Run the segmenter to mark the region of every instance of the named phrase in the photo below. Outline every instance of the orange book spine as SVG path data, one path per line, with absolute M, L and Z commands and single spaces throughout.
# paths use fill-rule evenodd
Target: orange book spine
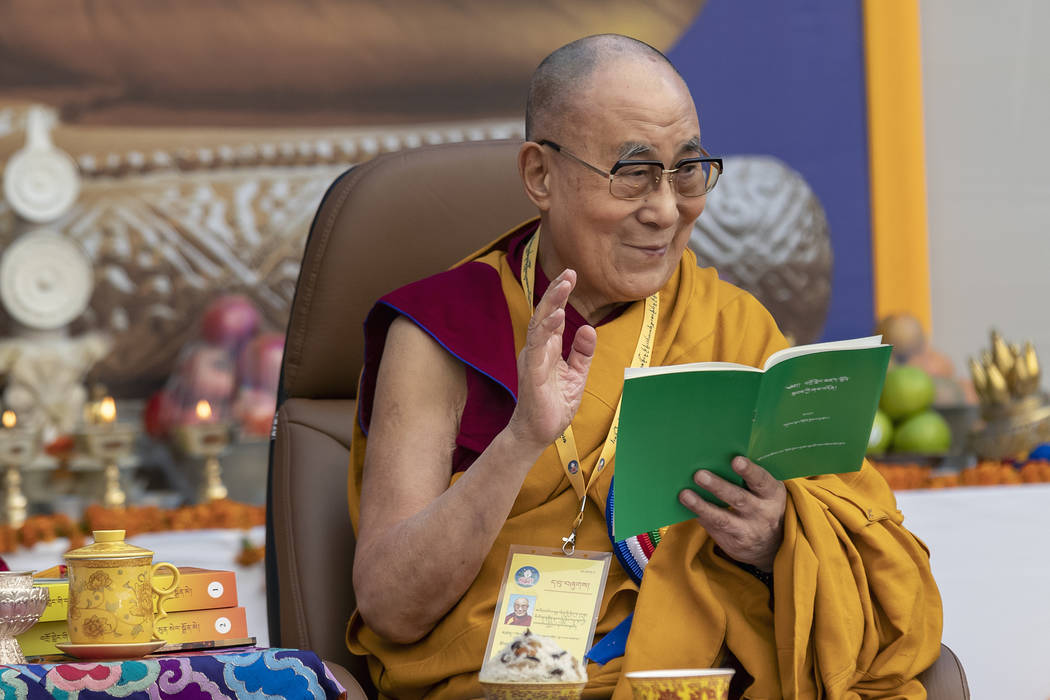
M 202 569 L 194 567 L 178 567 L 180 572 L 179 581 L 173 596 L 165 602 L 165 611 L 170 612 L 236 607 L 238 603 L 235 573 L 231 571 Z M 172 576 L 162 569 L 154 578 L 154 584 L 159 588 L 164 589 L 169 588 Z
M 154 624 L 155 634 L 169 643 L 175 643 L 244 638 L 248 637 L 246 614 L 244 607 L 232 607 L 215 609 L 182 611 L 171 613 Z
M 233 571 L 200 569 L 195 567 L 180 567 L 180 579 L 173 596 L 165 601 L 165 610 L 170 613 L 174 612 L 207 609 L 237 607 L 238 601 L 235 573 Z M 48 578 L 36 578 L 34 585 L 49 588 L 49 602 L 38 622 L 43 622 L 66 619 L 69 599 L 68 579 Z M 165 589 L 170 586 L 172 576 L 163 570 L 153 579 L 158 588 Z

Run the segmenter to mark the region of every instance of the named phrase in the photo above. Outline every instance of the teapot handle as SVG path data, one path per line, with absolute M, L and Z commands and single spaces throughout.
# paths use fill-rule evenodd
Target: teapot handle
M 164 609 L 164 603 L 172 597 L 179 583 L 180 573 L 176 567 L 172 564 L 167 562 L 160 562 L 153 565 L 150 570 L 150 576 L 151 588 L 158 596 L 156 607 L 157 613 L 155 620 L 160 620 L 167 617 L 167 613 Z M 155 580 L 157 569 L 166 568 L 172 572 L 172 580 L 169 586 L 163 589 L 159 588 L 152 582 Z

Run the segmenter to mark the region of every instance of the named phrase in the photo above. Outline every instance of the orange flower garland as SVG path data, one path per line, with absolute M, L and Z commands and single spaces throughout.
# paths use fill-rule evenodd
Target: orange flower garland
M 895 464 L 872 462 L 873 466 L 883 475 L 893 490 L 904 490 L 922 488 L 946 488 L 962 486 L 1008 485 L 1030 483 L 1050 483 L 1050 460 L 1031 460 L 1018 467 L 1011 462 L 985 460 L 972 467 L 966 468 L 955 474 L 933 475 L 930 466 L 915 463 Z
M 83 523 L 76 524 L 65 514 L 30 516 L 22 527 L 15 529 L 8 525 L 0 525 L 0 553 L 14 552 L 19 546 L 29 547 L 61 537 L 69 537 L 71 550 L 84 544 L 86 534 L 98 529 L 125 529 L 129 537 L 146 532 L 205 529 L 246 529 L 265 523 L 265 507 L 225 500 L 168 509 L 161 509 L 154 506 L 129 507 L 122 510 L 109 509 L 97 504 L 86 507 Z

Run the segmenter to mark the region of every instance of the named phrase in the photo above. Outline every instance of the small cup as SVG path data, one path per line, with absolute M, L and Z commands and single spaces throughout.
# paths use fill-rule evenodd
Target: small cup
M 136 644 L 158 640 L 154 630 L 154 622 L 165 617 L 164 604 L 173 594 L 179 582 L 179 571 L 174 565 L 164 562 L 152 564 L 153 551 L 125 543 L 125 530 L 99 530 L 94 532 L 95 543 L 65 554 L 68 565 L 69 581 L 68 634 L 72 644 Z M 160 589 L 153 582 L 156 571 L 167 568 L 172 574 L 172 580 L 168 588 Z
M 703 700 L 727 700 L 730 682 L 735 671 L 731 669 L 717 668 L 715 669 L 674 669 L 630 672 L 626 674 L 635 700 L 690 700 L 694 698 L 703 698 Z
M 485 700 L 579 700 L 588 681 L 570 682 L 493 682 L 481 681 L 483 693 Z

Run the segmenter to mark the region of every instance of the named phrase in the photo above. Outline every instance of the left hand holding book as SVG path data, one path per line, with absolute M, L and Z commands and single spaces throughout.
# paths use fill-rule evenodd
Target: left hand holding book
M 614 490 L 614 539 L 619 540 L 694 517 L 698 508 L 679 499 L 683 489 L 692 490 L 705 500 L 731 509 L 719 515 L 704 508 L 714 526 L 729 528 L 736 518 L 751 518 L 734 512 L 740 508 L 730 499 L 736 498 L 749 514 L 758 512 L 757 505 L 781 492 L 779 487 L 765 488 L 763 475 L 779 480 L 860 470 L 891 351 L 878 336 L 793 347 L 770 355 L 763 368 L 720 362 L 626 369 L 616 450 Z M 748 480 L 729 464 L 740 455 L 761 466 L 760 475 Z M 697 473 L 719 477 L 712 488 L 694 479 Z
M 738 456 L 732 460 L 731 467 L 742 479 L 747 488 L 736 485 L 707 470 L 699 470 L 694 475 L 695 483 L 730 506 L 729 509 L 712 504 L 690 489 L 683 489 L 679 494 L 679 502 L 695 514 L 699 522 L 725 554 L 734 560 L 752 565 L 764 571 L 772 571 L 774 558 L 783 538 L 783 523 L 786 504 L 786 489 L 783 483 L 746 457 Z

